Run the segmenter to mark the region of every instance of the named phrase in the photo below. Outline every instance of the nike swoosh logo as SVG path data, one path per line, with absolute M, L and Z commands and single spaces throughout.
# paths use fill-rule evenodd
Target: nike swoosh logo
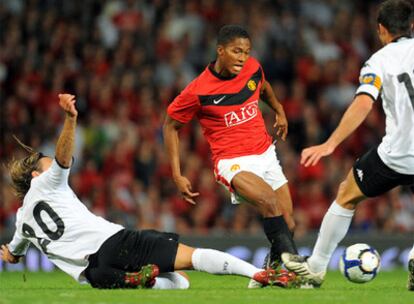
M 220 103 L 226 96 L 225 94 L 224 96 L 219 99 L 215 100 L 217 99 L 213 99 L 213 103 L 216 104 Z

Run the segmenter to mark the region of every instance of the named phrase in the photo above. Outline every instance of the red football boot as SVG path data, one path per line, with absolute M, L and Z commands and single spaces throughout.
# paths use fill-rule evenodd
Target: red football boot
M 160 271 L 158 266 L 153 264 L 148 264 L 150 265 L 143 266 L 139 272 L 134 272 L 126 273 L 124 279 L 126 284 L 131 287 L 140 288 L 151 288 L 155 283 L 155 278 L 159 275 Z
M 253 278 L 256 281 L 260 283 L 264 286 L 277 286 L 285 288 L 295 287 L 294 286 L 296 282 L 296 275 L 292 272 L 287 271 L 283 269 L 276 271 L 273 269 L 269 268 L 267 269 L 259 272 L 254 275 Z

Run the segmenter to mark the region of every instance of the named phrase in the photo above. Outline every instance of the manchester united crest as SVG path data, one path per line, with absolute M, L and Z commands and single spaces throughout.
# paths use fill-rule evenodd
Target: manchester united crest
M 236 172 L 234 171 L 240 170 L 240 165 L 236 164 L 232 165 L 230 169 L 231 171 L 232 172 Z
M 255 81 L 253 80 L 249 80 L 247 84 L 248 89 L 252 91 L 255 91 L 257 86 Z

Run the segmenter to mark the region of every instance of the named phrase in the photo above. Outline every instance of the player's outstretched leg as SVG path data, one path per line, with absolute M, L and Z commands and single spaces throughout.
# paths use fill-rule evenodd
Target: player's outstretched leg
M 355 210 L 356 204 L 365 198 L 356 182 L 353 171 L 351 169 L 345 181 L 341 183 L 336 200 L 331 205 L 324 217 L 320 228 L 318 237 L 311 256 L 307 258 L 292 254 L 286 253 L 282 254 L 282 259 L 287 269 L 293 271 L 298 275 L 303 277 L 311 284 L 318 288 L 322 283 L 331 257 L 338 244 L 345 236 L 351 223 Z
M 270 268 L 265 270 L 257 268 L 251 264 L 246 262 L 231 255 L 217 250 L 209 249 L 195 249 L 192 255 L 192 265 L 195 270 L 203 271 L 214 274 L 232 274 L 244 276 L 251 278 L 258 282 L 263 286 L 268 286 L 291 287 L 292 283 L 296 280 L 296 276 L 292 272 L 282 271 L 277 272 Z
M 311 285 L 314 287 L 320 287 L 323 282 L 326 273 L 325 271 L 319 272 L 313 272 L 310 268 L 307 262 L 307 257 L 302 256 L 289 253 L 282 253 L 282 260 L 286 268 L 292 271 L 303 279 L 305 281 L 301 285 L 301 287 L 306 287 L 306 283 Z

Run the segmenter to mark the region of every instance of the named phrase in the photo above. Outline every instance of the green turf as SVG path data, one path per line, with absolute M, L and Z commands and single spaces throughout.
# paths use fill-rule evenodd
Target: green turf
M 217 304 L 222 303 L 256 303 L 260 304 L 275 303 L 287 304 L 292 303 L 313 303 L 317 304 L 330 303 L 347 303 L 358 304 L 373 303 L 377 304 L 381 303 L 414 303 L 414 292 L 406 291 L 406 272 L 401 270 L 390 272 L 381 272 L 377 278 L 372 282 L 363 285 L 348 283 L 338 272 L 332 272 L 327 275 L 327 279 L 322 288 L 315 290 L 286 290 L 279 288 L 268 288 L 252 290 L 245 289 L 249 279 L 233 276 L 216 276 L 194 272 L 189 272 L 191 280 L 191 286 L 190 290 L 159 291 L 155 290 L 99 290 L 93 289 L 87 285 L 80 285 L 68 276 L 61 272 L 43 273 L 25 273 L 25 282 L 22 273 L 0 273 L 0 303 L 9 304 L 17 303 L 22 304 L 28 303 L 35 304 L 63 304 L 68 303 L 85 304 L 94 303 L 98 304 L 115 303 L 176 303 L 180 304 L 199 303 Z

